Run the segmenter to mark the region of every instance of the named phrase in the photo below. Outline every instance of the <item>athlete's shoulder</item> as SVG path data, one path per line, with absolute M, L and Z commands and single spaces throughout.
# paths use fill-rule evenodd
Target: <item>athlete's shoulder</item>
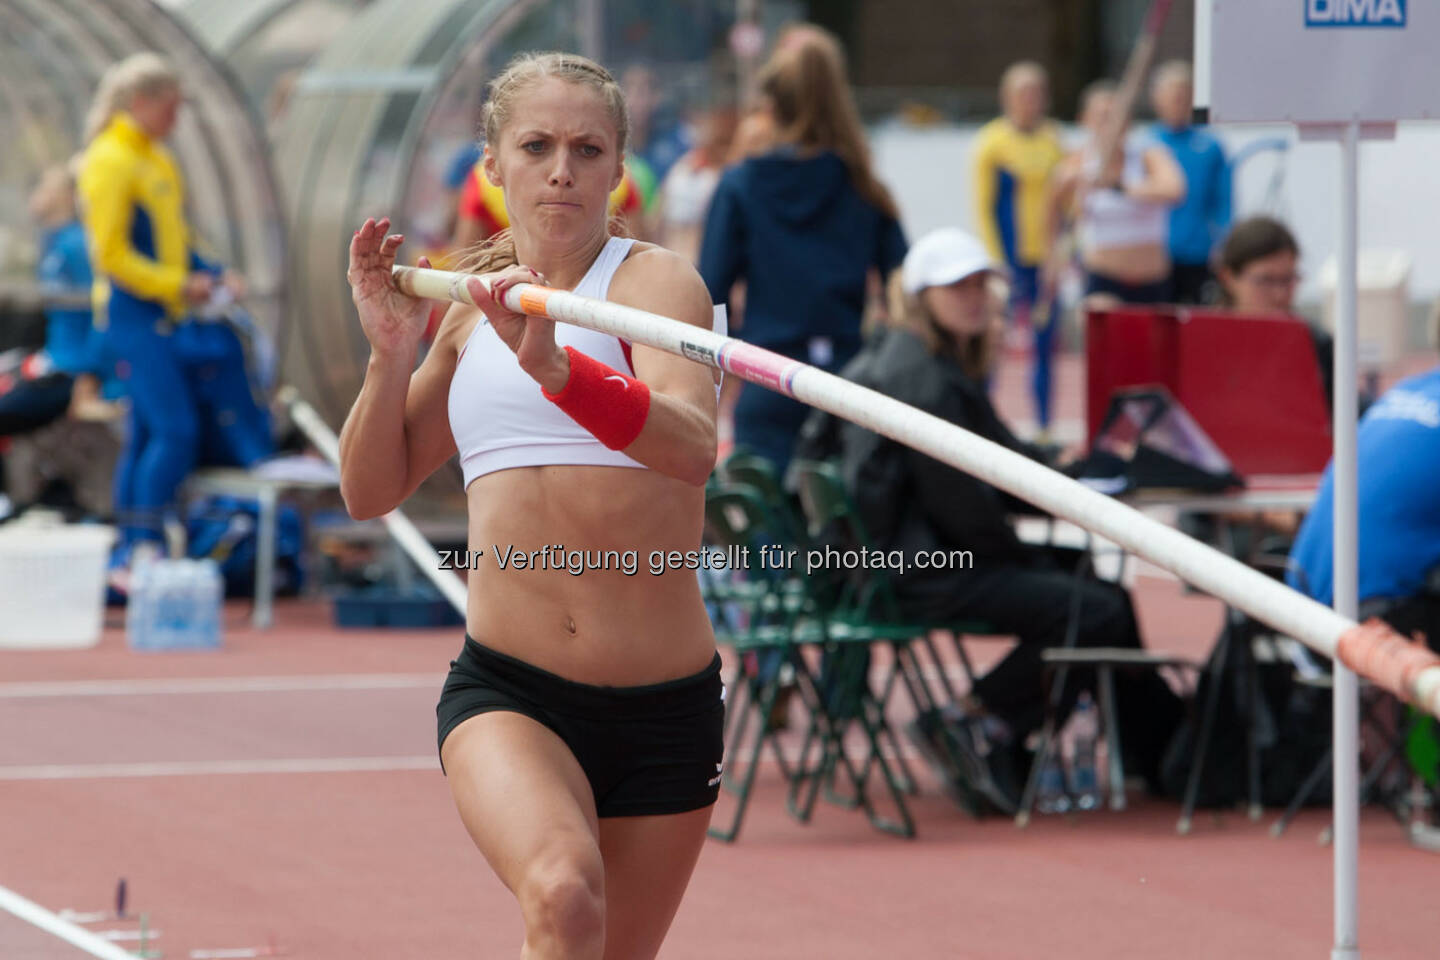
M 82 177 L 99 172 L 111 173 L 127 171 L 134 168 L 139 160 L 139 155 L 133 147 L 108 130 L 96 136 L 85 150 L 82 158 L 80 172 Z
M 682 281 L 691 278 L 699 282 L 699 274 L 693 263 L 689 259 L 674 251 L 655 243 L 636 240 L 629 254 L 617 269 L 615 276 L 617 280 L 623 275 L 651 280 Z
M 711 306 L 708 289 L 693 263 L 687 258 L 669 249 L 652 243 L 637 241 L 626 259 L 617 269 L 611 284 L 609 297 L 613 302 L 653 309 L 679 319 L 708 326 Z

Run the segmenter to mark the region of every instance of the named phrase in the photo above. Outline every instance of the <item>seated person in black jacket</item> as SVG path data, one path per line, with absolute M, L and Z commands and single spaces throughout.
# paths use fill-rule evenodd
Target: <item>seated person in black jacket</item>
M 963 725 L 979 724 L 992 740 L 1011 744 L 1011 762 L 1028 761 L 1024 742 L 1044 721 L 1041 650 L 1063 645 L 1077 581 L 1073 572 L 1081 555 L 1020 543 L 1009 515 L 1034 508 L 974 477 L 850 423 L 836 421 L 831 425 L 846 480 L 876 547 L 911 557 L 922 551 L 972 551 L 971 568 L 917 569 L 911 564 L 893 581 L 903 615 L 928 620 L 982 620 L 1021 641 L 1001 663 L 978 679 L 964 707 Z M 957 229 L 940 229 L 917 242 L 890 282 L 890 324 L 846 370 L 861 383 L 1043 463 L 1041 451 L 1018 440 L 999 418 L 985 391 L 1003 324 L 1001 285 L 980 241 Z M 1154 783 L 1163 749 L 1182 714 L 1180 702 L 1163 680 L 1152 673 L 1120 671 L 1115 684 L 1122 739 L 1134 772 Z M 1140 647 L 1141 643 L 1128 592 L 1116 584 L 1085 577 L 1080 584 L 1078 646 Z M 1062 709 L 1068 710 L 1080 688 L 1090 686 L 1091 676 L 1072 670 Z

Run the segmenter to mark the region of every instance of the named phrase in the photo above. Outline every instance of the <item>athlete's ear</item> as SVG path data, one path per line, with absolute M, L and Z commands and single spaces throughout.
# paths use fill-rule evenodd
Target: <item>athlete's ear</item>
M 487 180 L 496 187 L 503 187 L 503 183 L 499 173 L 498 162 L 496 157 L 488 141 L 483 150 L 483 169 Z

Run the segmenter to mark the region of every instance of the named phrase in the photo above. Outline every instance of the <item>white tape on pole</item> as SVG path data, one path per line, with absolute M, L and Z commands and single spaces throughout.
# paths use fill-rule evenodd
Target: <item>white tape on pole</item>
M 805 402 L 889 437 L 1104 536 L 1329 657 L 1336 657 L 1338 638 L 1356 624 L 1269 577 L 1113 499 L 1003 447 L 889 397 L 781 355 L 653 313 L 535 285 L 521 284 L 506 291 L 505 303 L 510 309 L 571 323 L 680 355 Z M 462 274 L 397 266 L 394 271 L 398 287 L 412 296 L 471 303 Z M 1425 708 L 1440 714 L 1440 667 L 1419 674 L 1426 690 Z

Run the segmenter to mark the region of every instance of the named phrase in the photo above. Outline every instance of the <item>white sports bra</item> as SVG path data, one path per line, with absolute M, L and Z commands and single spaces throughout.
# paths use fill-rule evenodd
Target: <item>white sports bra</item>
M 1117 248 L 1150 245 L 1167 246 L 1169 230 L 1169 207 L 1164 204 L 1135 199 L 1117 190 L 1091 190 L 1085 196 L 1082 215 L 1079 221 L 1079 242 L 1085 251 L 1099 251 Z M 1145 180 L 1144 154 L 1148 144 L 1144 141 L 1131 140 L 1125 144 L 1122 181 L 1127 185 Z M 1092 175 L 1098 170 L 1098 158 L 1092 150 L 1085 158 L 1085 170 Z
M 503 469 L 542 465 L 596 465 L 644 468 L 642 464 L 619 451 L 609 449 L 543 395 L 539 384 L 521 369 L 513 351 L 501 341 L 483 314 L 460 352 L 448 395 L 449 420 L 461 463 L 465 488 L 478 477 Z M 556 323 L 556 344 L 570 346 L 619 371 L 634 374 L 628 342 L 569 323 Z M 611 237 L 573 293 L 606 300 L 612 278 L 633 247 L 634 239 Z M 723 335 L 726 326 L 723 306 L 716 308 L 714 329 Z

